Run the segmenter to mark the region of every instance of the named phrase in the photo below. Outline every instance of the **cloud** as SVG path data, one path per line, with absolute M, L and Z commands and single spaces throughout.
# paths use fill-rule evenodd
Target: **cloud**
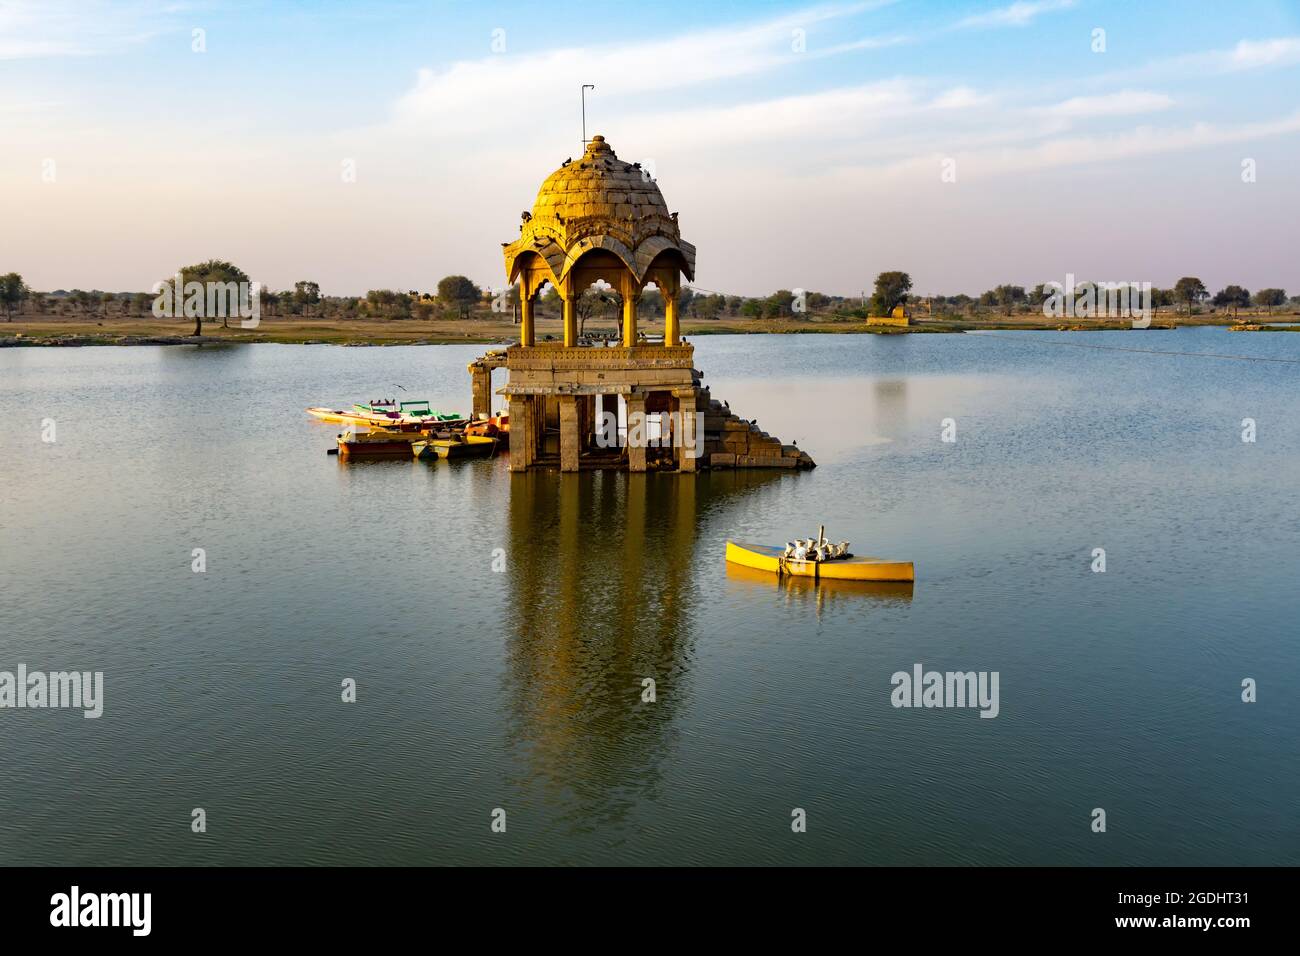
M 1166 94 L 1146 91 L 1127 90 L 1111 94 L 1094 96 L 1077 96 L 1037 110 L 1040 114 L 1067 119 L 1106 116 L 1120 116 L 1161 111 L 1174 106 L 1174 100 Z
M 739 104 L 628 117 L 624 125 L 643 143 L 707 144 L 712 148 L 759 141 L 785 141 L 806 146 L 810 141 L 859 141 L 869 133 L 875 143 L 880 141 L 880 130 L 888 124 L 923 117 L 931 113 L 960 111 L 992 104 L 993 98 L 968 87 L 956 87 L 932 95 L 924 82 L 902 78 Z
M 1155 78 L 1183 78 L 1240 73 L 1258 69 L 1281 68 L 1300 63 L 1300 36 L 1287 36 L 1256 40 L 1240 40 L 1231 48 L 1202 51 L 1154 60 L 1140 67 L 1098 75 L 1093 81 L 1100 82 Z
M 1300 110 L 1287 116 L 1266 121 L 1226 126 L 1203 123 L 1181 128 L 1164 128 L 1142 127 L 1115 135 L 1058 138 L 1030 147 L 1018 147 L 972 152 L 957 157 L 964 174 L 991 175 L 1115 161 L 1261 139 L 1300 132 Z
M 861 3 L 812 7 L 758 23 L 708 29 L 667 38 L 591 47 L 573 47 L 532 54 L 509 53 L 455 63 L 443 70 L 421 69 L 414 87 L 399 99 L 394 111 L 396 123 L 417 126 L 453 117 L 466 128 L 498 127 L 502 116 L 519 112 L 520 101 L 542 108 L 568 109 L 581 83 L 596 83 L 598 97 L 658 92 L 762 73 L 783 66 L 799 64 L 811 57 L 794 51 L 795 31 L 885 5 L 883 0 Z M 815 44 L 808 44 L 813 57 L 895 43 L 892 39 L 870 38 L 817 52 Z
M 113 5 L 97 0 L 74 2 L 70 0 L 3 0 L 0 4 L 0 60 L 96 55 L 118 52 L 143 42 L 159 34 L 176 8 L 149 0 Z
M 1010 5 L 967 17 L 956 24 L 957 28 L 976 28 L 1027 25 L 1040 14 L 1073 7 L 1076 0 L 1020 0 Z
M 869 37 L 836 45 L 828 48 L 811 50 L 810 54 L 817 57 L 838 55 L 859 50 L 868 50 L 881 49 L 912 42 L 912 38 L 905 35 L 895 35 L 879 37 Z
M 961 110 L 988 105 L 994 100 L 991 96 L 979 93 L 970 87 L 960 86 L 947 90 L 932 101 L 930 108 L 945 110 Z
M 1283 37 L 1259 41 L 1241 40 L 1230 50 L 1212 52 L 1204 55 L 1204 62 L 1217 68 L 1219 72 L 1234 72 L 1272 66 L 1282 66 L 1300 62 L 1300 37 Z
M 804 142 L 813 137 L 856 137 L 879 120 L 908 114 L 919 106 L 918 94 L 912 85 L 901 79 L 719 107 L 703 108 L 639 116 L 629 125 L 643 142 L 679 143 L 707 142 L 711 147 L 760 140 L 784 140 Z

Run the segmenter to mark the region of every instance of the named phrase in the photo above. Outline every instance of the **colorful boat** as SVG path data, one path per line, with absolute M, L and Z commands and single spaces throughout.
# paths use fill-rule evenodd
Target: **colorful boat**
M 796 560 L 785 557 L 785 549 L 781 547 L 753 544 L 745 544 L 728 541 L 726 545 L 726 561 L 772 574 L 821 579 L 910 582 L 915 580 L 913 562 L 891 561 L 875 557 L 851 555 L 825 560 Z
M 466 425 L 464 430 L 466 435 L 470 435 L 497 438 L 501 447 L 507 447 L 509 440 L 509 417 L 507 413 L 495 416 L 475 420 Z
M 433 457 L 451 459 L 478 457 L 490 457 L 496 453 L 499 442 L 496 437 L 473 435 L 464 435 L 447 439 L 433 438 L 413 443 L 411 448 L 417 458 L 428 459 Z
M 428 401 L 393 402 L 377 401 L 355 404 L 351 410 L 339 409 L 317 406 L 306 409 L 307 413 L 320 420 L 335 423 L 362 425 L 375 425 L 416 429 L 421 428 L 448 428 L 462 425 L 467 421 L 457 413 L 446 413 L 432 410 Z
M 421 440 L 421 433 L 390 430 L 350 428 L 337 436 L 338 454 L 342 459 L 375 459 L 396 458 L 409 460 L 413 453 L 413 445 Z
M 464 421 L 463 417 L 456 413 L 445 413 L 433 410 L 427 400 L 417 400 L 398 402 L 391 400 L 376 400 L 369 403 L 356 403 L 353 407 L 358 415 L 367 416 L 377 420 L 385 420 L 452 423 Z
M 354 413 L 339 409 L 334 409 L 319 406 L 306 408 L 308 414 L 322 421 L 333 423 L 344 423 L 348 424 L 363 423 L 359 417 Z

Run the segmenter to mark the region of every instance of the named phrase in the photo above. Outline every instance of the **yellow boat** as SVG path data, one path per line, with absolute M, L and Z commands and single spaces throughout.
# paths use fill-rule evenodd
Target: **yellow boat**
M 433 457 L 445 458 L 489 457 L 494 455 L 499 443 L 497 438 L 470 434 L 446 439 L 430 439 L 413 443 L 412 450 L 417 458 L 426 459 Z
M 887 560 L 874 557 L 850 555 L 846 557 L 820 561 L 799 561 L 782 558 L 784 549 L 780 547 L 752 544 L 745 544 L 728 541 L 726 547 L 726 560 L 739 565 L 774 574 L 818 579 L 911 582 L 915 580 L 913 563 Z
M 457 414 L 432 411 L 427 401 L 403 402 L 400 406 L 389 403 L 355 404 L 352 409 L 335 409 L 322 406 L 309 407 L 305 411 L 315 419 L 331 423 L 397 428 L 428 429 L 463 427 L 468 422 Z
M 362 424 L 367 423 L 358 416 L 343 410 L 331 409 L 324 407 L 311 407 L 306 410 L 308 414 L 322 421 L 331 423 Z

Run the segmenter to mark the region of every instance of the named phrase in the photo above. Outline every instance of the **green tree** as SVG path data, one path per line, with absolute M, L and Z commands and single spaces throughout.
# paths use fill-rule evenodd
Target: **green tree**
M 366 298 L 367 313 L 382 316 L 388 313 L 395 299 L 395 293 L 386 289 L 368 290 Z
M 181 288 L 173 290 L 177 300 L 173 302 L 173 315 L 179 317 L 184 316 L 184 287 L 193 281 L 206 286 L 207 283 L 249 283 L 248 276 L 242 269 L 225 260 L 211 259 L 176 270 L 180 276 Z M 206 302 L 206 297 L 204 303 L 197 311 L 193 336 L 201 336 Z M 224 327 L 228 327 L 228 314 L 222 317 Z M 169 283 L 173 281 L 170 277 L 164 281 Z
M 687 314 L 693 301 L 697 297 L 695 292 L 690 286 L 684 286 L 679 290 L 678 297 L 678 304 L 679 314 L 683 316 Z
M 993 291 L 994 297 L 997 304 L 1002 307 L 1006 315 L 1011 315 L 1016 306 L 1026 301 L 1027 297 L 1025 289 L 1019 286 L 1006 284 L 997 286 Z
M 1208 297 L 1209 293 L 1201 280 L 1196 277 L 1182 277 L 1176 283 L 1173 292 L 1176 300 L 1185 304 L 1190 315 L 1192 307 L 1198 302 Z
M 1028 299 L 1030 304 L 1037 309 L 1041 309 L 1051 298 L 1055 294 L 1055 290 L 1051 289 L 1045 284 L 1038 284 L 1034 288 L 1028 295 Z
M 1151 291 L 1151 302 L 1154 313 L 1157 317 L 1161 308 L 1166 308 L 1174 305 L 1176 301 L 1173 290 L 1156 288 L 1154 286 Z
M 1265 307 L 1271 316 L 1272 307 L 1279 307 L 1285 305 L 1287 298 L 1286 292 L 1282 289 L 1274 288 L 1260 289 L 1254 296 L 1254 300 L 1257 305 Z
M 709 295 L 705 296 L 696 296 L 691 303 L 691 313 L 699 318 L 707 320 L 716 320 L 725 307 L 726 297 L 722 295 Z
M 461 318 L 467 318 L 476 303 L 480 300 L 483 291 L 469 279 L 461 274 L 443 277 L 438 283 L 437 294 L 439 301 L 447 308 L 456 310 Z
M 588 319 L 600 314 L 609 314 L 613 311 L 611 306 L 621 306 L 621 296 L 609 288 L 589 287 L 580 294 L 576 306 L 576 316 L 578 320 L 579 336 L 585 335 L 585 324 Z
M 1238 285 L 1229 285 L 1216 293 L 1212 301 L 1215 306 L 1226 310 L 1231 309 L 1235 319 L 1241 306 L 1249 306 L 1251 297 L 1249 291 Z
M 310 306 L 320 303 L 321 299 L 319 286 L 316 282 L 304 280 L 295 282 L 294 291 L 292 297 L 295 304 L 301 309 L 301 313 L 305 316 L 310 315 Z
M 412 308 L 415 301 L 408 292 L 394 292 L 392 304 L 393 316 L 398 319 L 409 319 L 411 316 Z
M 11 272 L 0 277 L 0 302 L 6 310 L 7 321 L 12 322 L 13 313 L 16 308 L 20 308 L 30 292 L 21 275 L 15 272 Z
M 762 304 L 762 316 L 771 318 L 787 316 L 793 314 L 792 309 L 795 294 L 790 290 L 781 289 L 767 297 Z
M 899 271 L 891 271 L 878 274 L 871 302 L 873 313 L 879 316 L 889 316 L 895 307 L 905 302 L 908 293 L 912 287 L 912 280 L 907 273 Z
M 644 291 L 638 304 L 638 315 L 647 319 L 664 317 L 664 303 L 661 293 L 656 289 Z
M 274 292 L 269 288 L 263 288 L 259 294 L 259 302 L 262 309 L 269 315 L 275 315 L 279 304 L 284 293 L 278 293 Z

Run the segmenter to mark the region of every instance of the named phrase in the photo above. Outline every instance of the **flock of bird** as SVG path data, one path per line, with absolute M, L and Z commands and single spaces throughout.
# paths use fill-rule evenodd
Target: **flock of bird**
M 800 561 L 810 560 L 815 561 L 823 561 L 846 557 L 849 553 L 849 543 L 845 541 L 833 543 L 820 536 L 818 538 L 800 539 L 787 543 L 782 555 L 786 559 Z

